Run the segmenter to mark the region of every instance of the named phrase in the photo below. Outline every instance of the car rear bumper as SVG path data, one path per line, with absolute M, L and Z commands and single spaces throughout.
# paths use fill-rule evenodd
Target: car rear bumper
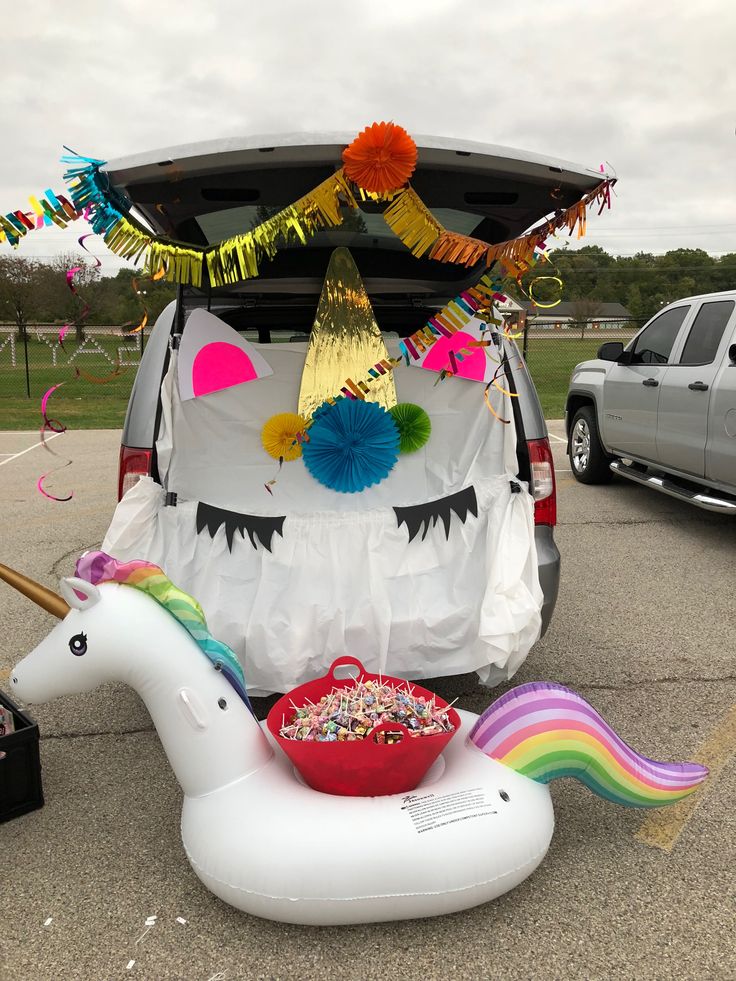
M 553 614 L 558 594 L 560 575 L 560 553 L 554 540 L 552 527 L 538 524 L 535 528 L 535 540 L 538 558 L 539 581 L 543 592 L 542 619 L 541 637 L 545 634 Z

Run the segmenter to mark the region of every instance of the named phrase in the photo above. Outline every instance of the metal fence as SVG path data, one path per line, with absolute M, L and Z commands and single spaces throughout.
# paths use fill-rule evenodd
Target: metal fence
M 20 332 L 17 326 L 0 324 L 0 397 L 17 397 L 36 398 L 54 384 L 61 382 L 87 381 L 98 384 L 100 394 L 127 399 L 145 345 L 144 330 L 134 334 L 114 326 L 99 326 L 85 327 L 81 339 L 73 326 L 60 341 L 60 326 L 50 325 L 33 325 Z
M 64 397 L 88 400 L 93 393 L 89 383 L 95 383 L 94 395 L 98 399 L 127 401 L 146 340 L 143 332 L 131 334 L 121 327 L 86 327 L 80 340 L 73 327 L 60 343 L 58 325 L 33 325 L 20 334 L 16 326 L 0 325 L 0 398 L 37 399 L 54 384 L 65 382 Z M 612 339 L 627 343 L 643 323 L 633 320 L 590 320 L 583 323 L 550 317 L 524 318 L 513 328 L 520 332 L 517 342 L 533 378 L 545 412 L 549 418 L 558 418 L 564 411 L 565 394 L 572 370 L 577 363 L 595 357 L 601 343 Z M 124 403 L 118 413 L 122 421 Z
M 575 366 L 582 361 L 594 358 L 600 345 L 608 341 L 621 341 L 625 346 L 646 320 L 595 320 L 580 322 L 539 317 L 522 320 L 515 328 L 520 334 L 516 341 L 533 379 L 547 418 L 560 418 L 564 412 L 565 397 L 571 374 Z

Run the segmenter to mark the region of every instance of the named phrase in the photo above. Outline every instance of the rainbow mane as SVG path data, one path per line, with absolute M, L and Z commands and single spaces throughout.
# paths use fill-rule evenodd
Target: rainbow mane
M 562 686 L 551 683 L 530 683 L 512 689 L 493 704 L 480 716 L 469 736 L 473 743 L 487 755 L 526 776 L 543 783 L 562 777 L 575 777 L 600 796 L 617 803 L 637 807 L 654 807 L 675 802 L 691 793 L 709 774 L 706 767 L 690 762 L 667 763 L 656 762 L 640 755 L 620 739 L 595 709 L 576 693 Z
M 208 630 L 203 610 L 195 599 L 174 585 L 159 567 L 142 560 L 136 560 L 124 563 L 101 551 L 90 551 L 81 557 L 76 563 L 76 576 L 95 585 L 107 582 L 115 582 L 133 587 L 148 594 L 178 620 L 193 638 L 203 652 L 224 675 L 247 706 L 251 707 L 247 694 L 243 670 L 233 651 L 226 645 L 213 637 Z

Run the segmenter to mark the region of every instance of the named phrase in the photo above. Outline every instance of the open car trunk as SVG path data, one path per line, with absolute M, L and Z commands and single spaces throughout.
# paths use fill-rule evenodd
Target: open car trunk
M 420 405 L 432 421 L 430 441 L 415 453 L 402 454 L 386 478 L 356 493 L 342 493 L 316 480 L 301 458 L 280 465 L 262 446 L 263 424 L 279 413 L 296 412 L 308 346 L 328 265 L 336 247 L 350 249 L 390 356 L 399 356 L 399 339 L 415 332 L 445 302 L 478 280 L 482 272 L 411 256 L 368 201 L 339 228 L 317 232 L 304 248 L 283 248 L 255 279 L 227 287 L 180 290 L 172 347 L 162 382 L 155 450 L 158 481 L 144 477 L 121 501 L 102 547 L 122 560 L 144 558 L 162 567 L 176 584 L 200 600 L 213 635 L 236 651 L 252 694 L 282 692 L 324 673 L 334 659 L 347 653 L 360 658 L 367 670 L 414 679 L 477 671 L 481 680 L 492 685 L 516 672 L 540 632 L 542 595 L 538 580 L 533 501 L 518 454 L 514 406 L 503 385 L 490 387 L 486 408 L 483 383 L 403 365 L 393 373 L 398 402 Z M 184 148 L 156 160 L 135 160 L 109 165 L 107 171 L 153 225 L 163 226 L 169 235 L 207 244 L 233 234 L 301 195 L 339 166 L 342 141 L 302 145 L 238 145 L 207 151 Z M 599 183 L 602 175 L 557 162 L 475 145 L 418 141 L 420 163 L 412 183 L 445 226 L 493 243 L 513 237 L 554 209 L 568 205 Z M 192 345 L 193 311 L 207 311 L 245 338 L 273 373 L 192 399 L 182 392 L 182 350 Z M 487 353 L 496 363 L 516 354 L 497 334 Z
M 431 419 L 432 434 L 425 448 L 401 458 L 385 480 L 356 494 L 340 494 L 316 482 L 300 459 L 280 465 L 261 448 L 261 428 L 272 415 L 296 404 L 307 346 L 305 342 L 255 345 L 273 367 L 273 376 L 183 402 L 177 384 L 177 354 L 173 353 L 162 391 L 163 421 L 157 447 L 161 485 L 145 477 L 122 499 L 102 547 L 120 559 L 144 558 L 164 568 L 171 579 L 201 602 L 212 634 L 237 652 L 252 694 L 284 691 L 322 674 L 335 658 L 347 653 L 359 658 L 368 670 L 412 679 L 477 671 L 482 680 L 495 683 L 516 671 L 539 634 L 541 597 L 537 576 L 532 497 L 517 476 L 515 426 L 498 422 L 484 406 L 478 383 L 451 378 L 435 386 L 436 375 L 419 368 L 406 368 L 396 380 L 399 401 L 420 403 Z M 500 416 L 513 419 L 508 397 L 498 393 L 493 405 Z

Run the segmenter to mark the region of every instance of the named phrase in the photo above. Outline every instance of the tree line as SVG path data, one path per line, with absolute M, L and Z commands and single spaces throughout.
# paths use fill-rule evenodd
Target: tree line
M 72 323 L 81 339 L 84 325 L 137 326 L 146 307 L 150 324 L 175 295 L 175 284 L 152 281 L 139 271 L 123 268 L 114 276 L 102 276 L 94 265 L 73 254 L 61 254 L 50 263 L 43 263 L 15 254 L 0 255 L 0 323 L 13 323 L 22 335 L 27 325 Z M 699 249 L 677 249 L 658 255 L 642 252 L 632 256 L 614 256 L 597 246 L 588 246 L 576 251 L 558 250 L 551 252 L 550 263 L 537 264 L 521 281 L 525 291 L 536 276 L 554 275 L 563 280 L 562 300 L 592 303 L 599 302 L 618 302 L 624 305 L 635 319 L 647 319 L 664 305 L 684 296 L 736 288 L 736 252 L 717 257 Z M 559 298 L 559 285 L 551 280 L 540 280 L 533 294 L 542 302 Z M 525 298 L 515 282 L 507 282 L 507 292 L 517 299 Z M 76 294 L 68 286 L 67 271 L 78 267 L 72 281 Z
M 50 263 L 39 262 L 16 254 L 0 255 L 0 323 L 13 323 L 22 337 L 27 327 L 42 324 L 59 325 L 69 324 L 76 329 L 77 337 L 83 339 L 84 326 L 101 325 L 137 327 L 147 310 L 149 324 L 153 323 L 163 308 L 176 296 L 176 285 L 165 282 L 154 282 L 140 271 L 123 268 L 114 276 L 101 276 L 95 265 L 72 254 L 60 254 Z M 77 269 L 70 281 L 76 293 L 70 288 L 67 273 L 73 269 Z
M 616 302 L 623 304 L 636 320 L 646 320 L 663 306 L 680 298 L 705 293 L 736 289 L 736 252 L 716 257 L 700 249 L 675 249 L 663 254 L 639 253 L 633 256 L 614 256 L 597 246 L 587 246 L 575 251 L 560 249 L 550 252 L 550 263 L 538 263 L 521 281 L 526 290 L 535 276 L 554 275 L 563 280 L 562 300 L 585 303 Z M 551 281 L 540 281 L 539 288 L 534 287 L 534 294 L 541 302 L 559 298 L 559 285 Z M 516 298 L 522 298 L 516 284 L 509 284 L 507 291 Z

